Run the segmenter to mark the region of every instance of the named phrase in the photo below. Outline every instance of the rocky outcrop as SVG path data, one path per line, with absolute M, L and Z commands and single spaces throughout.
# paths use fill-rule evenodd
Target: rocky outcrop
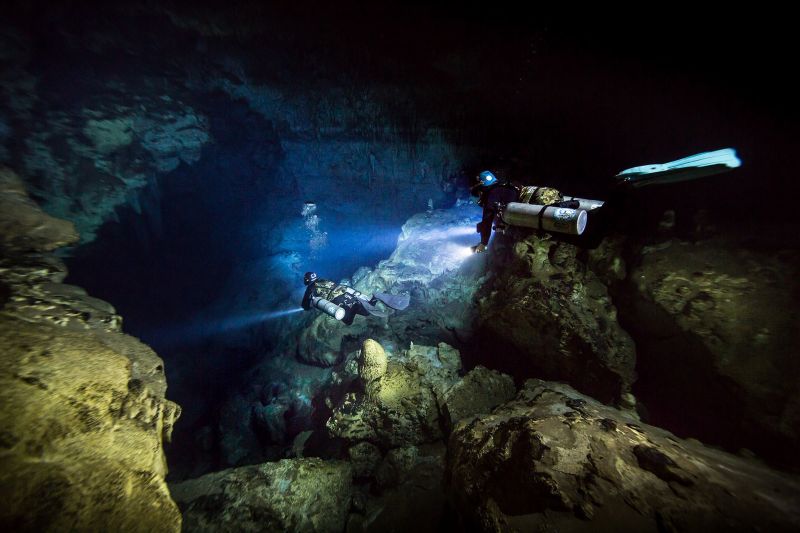
M 446 450 L 443 443 L 404 447 L 388 451 L 370 480 L 355 487 L 353 510 L 348 518 L 347 531 L 352 533 L 363 532 L 408 531 L 433 532 L 446 530 L 446 496 L 442 486 Z
M 797 466 L 796 450 L 800 442 L 800 360 L 796 357 L 800 344 L 800 334 L 792 311 L 800 302 L 800 286 L 796 274 L 800 269 L 800 255 L 793 249 L 760 250 L 740 242 L 715 238 L 692 242 L 670 239 L 642 248 L 636 265 L 630 273 L 631 292 L 626 298 L 627 326 L 636 337 L 640 355 L 638 390 L 654 421 L 675 431 L 734 448 L 746 447 L 774 460 Z
M 511 399 L 517 393 L 513 380 L 510 376 L 479 366 L 471 371 L 445 393 L 443 400 L 443 410 L 449 427 L 462 420 L 480 414 L 487 414 L 495 407 Z
M 0 196 L 3 208 L 0 212 L 0 250 L 6 255 L 17 252 L 37 251 L 42 252 L 50 251 L 75 242 L 79 238 L 74 226 L 71 222 L 52 217 L 42 212 L 36 204 L 29 198 L 22 180 L 8 168 L 0 166 Z
M 800 528 L 800 479 L 773 471 L 757 462 L 703 446 L 697 441 L 684 441 L 665 431 L 638 422 L 624 412 L 604 405 L 564 385 L 530 379 L 514 400 L 485 415 L 458 424 L 449 439 L 447 479 L 455 507 L 463 513 L 463 527 L 484 531 L 592 530 L 627 531 L 778 530 L 786 531 Z
M 310 459 L 295 459 L 236 468 L 205 475 L 199 478 L 171 485 L 171 490 L 183 513 L 185 530 L 198 532 L 245 531 L 283 532 L 290 531 L 339 533 L 344 530 L 352 497 L 352 470 L 348 462 Z
M 81 288 L 62 284 L 66 271 L 62 262 L 46 252 L 77 238 L 73 225 L 45 215 L 28 200 L 11 171 L 0 171 L 0 225 L 3 231 L 0 260 L 0 425 L 3 429 L 0 439 L 0 496 L 3 500 L 0 522 L 6 530 L 81 530 L 180 531 L 181 518 L 164 482 L 166 467 L 162 443 L 169 438 L 181 408 L 164 398 L 166 385 L 162 360 L 147 346 L 121 332 L 121 321 L 110 304 L 88 296 Z
M 414 215 L 403 225 L 396 249 L 387 260 L 382 261 L 373 269 L 363 268 L 358 270 L 348 282 L 365 295 L 379 291 L 395 293 L 410 292 L 412 304 L 404 311 L 391 313 L 387 320 L 357 317 L 352 326 L 347 326 L 321 314 L 301 332 L 297 346 L 297 355 L 300 360 L 315 365 L 330 366 L 340 361 L 349 353 L 358 348 L 358 343 L 365 338 L 373 338 L 389 350 L 398 351 L 410 341 L 435 344 L 445 339 L 454 344 L 467 341 L 471 333 L 475 312 L 472 299 L 483 282 L 485 257 L 470 254 L 469 246 L 476 243 L 475 223 L 480 219 L 480 209 L 471 203 L 460 203 L 453 207 Z
M 415 345 L 389 360 L 385 373 L 366 382 L 361 371 L 370 372 L 372 368 L 358 365 L 358 380 L 353 380 L 338 404 L 334 406 L 326 425 L 332 435 L 354 443 L 368 441 L 387 449 L 433 442 L 442 438 L 445 422 L 442 418 L 441 406 L 447 391 L 459 381 L 458 374 L 461 364 L 458 352 L 442 342 L 438 347 Z M 360 360 L 382 349 L 378 343 L 368 338 L 362 347 Z
M 633 341 L 617 322 L 617 311 L 609 296 L 607 287 L 589 267 L 587 260 L 577 246 L 549 235 L 532 234 L 515 240 L 495 240 L 497 257 L 492 268 L 497 273 L 482 287 L 479 297 L 478 325 L 481 333 L 478 337 L 483 354 L 492 354 L 492 359 L 480 360 L 482 364 L 507 371 L 519 377 L 543 377 L 565 381 L 605 402 L 617 401 L 628 392 L 634 380 L 635 354 Z

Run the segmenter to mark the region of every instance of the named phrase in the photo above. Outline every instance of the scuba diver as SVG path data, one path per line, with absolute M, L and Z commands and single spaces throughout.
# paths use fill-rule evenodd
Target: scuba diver
M 594 213 L 597 228 L 584 241 L 598 245 L 605 231 L 624 210 L 630 192 L 648 186 L 681 182 L 721 173 L 739 167 L 741 163 L 734 149 L 728 148 L 697 154 L 667 163 L 643 165 L 624 170 L 616 175 L 616 186 L 609 201 L 595 200 L 562 195 L 558 190 L 549 187 L 527 186 L 519 188 L 507 181 L 501 183 L 491 171 L 482 171 L 478 176 L 478 182 L 471 190 L 472 194 L 480 196 L 478 203 L 483 209 L 482 221 L 477 225 L 477 232 L 481 234 L 481 242 L 472 248 L 473 252 L 480 253 L 485 251 L 496 219 L 498 230 L 509 227 L 520 227 L 581 236 L 587 228 L 589 212 Z
M 494 221 L 502 206 L 519 199 L 520 189 L 509 181 L 501 181 L 490 171 L 484 170 L 477 176 L 478 182 L 470 191 L 473 196 L 478 196 L 478 205 L 483 208 L 483 214 L 481 222 L 477 224 L 476 228 L 481 237 L 481 242 L 471 248 L 474 253 L 484 253 L 489 242 Z
M 303 309 L 307 311 L 315 308 L 348 325 L 352 325 L 355 315 L 385 317 L 389 314 L 377 308 L 376 303 L 381 302 L 388 307 L 395 310 L 404 310 L 411 303 L 409 294 L 395 295 L 377 292 L 370 298 L 350 287 L 345 285 L 340 285 L 332 281 L 319 278 L 315 272 L 306 272 L 304 276 L 304 283 L 307 287 L 302 302 Z

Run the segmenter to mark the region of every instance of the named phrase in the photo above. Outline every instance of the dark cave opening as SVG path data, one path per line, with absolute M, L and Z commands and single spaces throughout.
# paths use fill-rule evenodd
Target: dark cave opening
M 797 143 L 793 86 L 777 68 L 786 34 L 754 44 L 738 39 L 752 23 L 727 12 L 715 26 L 674 14 L 632 27 L 608 14 L 595 20 L 489 9 L 479 3 L 269 6 L 237 1 L 235 9 L 133 1 L 128 8 L 55 7 L 40 16 L 18 2 L 18 28 L 0 34 L 15 65 L 0 85 L 0 162 L 18 169 L 44 210 L 77 223 L 85 241 L 64 254 L 70 272 L 67 281 L 112 304 L 125 321 L 123 331 L 145 341 L 163 358 L 168 397 L 184 408 L 166 453 L 172 483 L 234 467 L 307 457 L 349 461 L 355 439 L 334 434 L 327 422 L 364 402 L 367 386 L 352 380 L 365 338 L 379 338 L 391 361 L 408 365 L 415 344 L 438 357 L 443 342 L 461 351 L 460 379 L 480 366 L 508 374 L 520 391 L 529 378 L 562 382 L 605 403 L 679 436 L 762 459 L 786 470 L 796 470 L 792 379 L 800 370 L 778 347 L 800 345 L 784 318 L 754 316 L 775 301 L 789 312 L 800 298 L 800 287 L 792 278 L 800 237 L 791 203 L 796 186 L 793 159 Z M 474 174 L 487 167 L 519 184 L 555 187 L 565 194 L 606 200 L 608 209 L 589 215 L 590 231 L 582 237 L 549 236 L 526 229 L 495 237 L 489 254 L 459 256 L 459 267 L 428 278 L 436 259 L 476 244 L 476 206 L 467 204 Z M 299 309 L 306 270 L 326 278 L 410 292 L 413 306 L 386 319 L 358 317 L 354 329 L 342 331 Z M 634 191 L 615 186 L 614 173 L 631 166 L 665 161 L 727 146 L 734 147 L 745 164 L 731 173 Z M 377 265 L 399 249 L 402 225 L 436 234 L 441 211 L 453 214 L 445 230 L 461 231 L 447 243 L 419 238 L 426 253 L 406 252 L 397 263 Z M 375 447 L 385 469 L 399 468 L 398 448 L 383 441 Z M 377 475 L 354 476 L 371 498 L 383 495 Z M 507 510 L 520 511 L 512 488 L 500 486 Z M 442 448 L 453 425 L 436 424 Z M 0 306 L 5 307 L 13 292 L 0 282 Z M 572 399 L 568 416 L 581 416 L 581 402 Z M 619 258 L 621 273 L 604 263 Z M 532 454 L 530 442 L 513 453 Z M 743 335 L 724 328 L 740 323 Z

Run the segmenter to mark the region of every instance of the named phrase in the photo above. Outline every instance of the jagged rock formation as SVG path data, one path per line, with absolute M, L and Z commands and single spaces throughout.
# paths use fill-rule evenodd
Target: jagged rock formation
M 166 385 L 162 360 L 149 347 L 121 332 L 121 321 L 110 304 L 88 296 L 82 289 L 62 283 L 67 271 L 61 261 L 47 252 L 77 239 L 73 225 L 44 214 L 26 196 L 20 180 L 6 168 L 0 171 L 0 396 L 2 436 L 0 440 L 0 496 L 3 500 L 0 522 L 5 530 L 79 530 L 180 531 L 181 518 L 164 482 L 166 467 L 162 444 L 169 436 L 181 409 L 164 397 Z
M 447 477 L 453 500 L 463 519 L 462 527 L 483 531 L 533 531 L 556 529 L 560 531 L 606 530 L 611 531 L 796 530 L 800 525 L 800 479 L 773 471 L 756 462 L 703 446 L 697 441 L 684 441 L 665 431 L 638 422 L 623 411 L 605 406 L 565 385 L 530 379 L 514 400 L 485 415 L 458 424 L 450 436 Z
M 492 355 L 492 360 L 480 361 L 487 365 L 497 365 L 519 377 L 537 376 L 566 381 L 605 402 L 619 401 L 634 381 L 635 353 L 633 341 L 617 322 L 617 311 L 608 293 L 607 287 L 589 266 L 588 260 L 577 246 L 551 236 L 531 234 L 515 240 L 496 239 L 494 274 L 479 293 L 478 317 L 479 341 L 484 352 Z
M 371 337 L 390 350 L 406 345 L 409 340 L 422 343 L 449 339 L 454 343 L 466 340 L 469 336 L 475 316 L 472 299 L 482 282 L 484 257 L 470 255 L 469 246 L 476 242 L 475 224 L 481 213 L 476 206 L 465 202 L 450 208 L 414 215 L 403 225 L 396 249 L 387 260 L 382 261 L 373 269 L 362 268 L 349 280 L 355 288 L 366 295 L 377 291 L 398 293 L 406 291 L 412 295 L 409 309 L 391 315 L 386 321 L 358 318 L 350 328 L 325 316 L 319 316 L 300 333 L 297 351 L 299 359 L 312 364 L 331 366 L 358 347 L 359 339 Z
M 458 378 L 456 366 L 446 366 L 438 355 L 439 349 L 416 345 L 401 356 L 389 363 L 386 372 L 377 379 L 370 381 L 364 393 L 356 389 L 346 393 L 340 405 L 335 407 L 327 426 L 332 435 L 352 442 L 369 441 L 386 448 L 393 448 L 433 442 L 442 438 L 439 402 L 444 393 Z M 440 373 L 429 376 L 425 370 L 434 367 L 440 369 Z M 370 350 L 373 340 L 368 339 L 361 351 Z
M 796 274 L 800 269 L 800 256 L 796 250 L 777 247 L 771 253 L 734 241 L 716 238 L 690 242 L 672 238 L 642 248 L 630 273 L 631 292 L 624 297 L 628 318 L 626 325 L 636 337 L 639 348 L 641 381 L 638 386 L 644 403 L 658 423 L 705 440 L 720 442 L 729 447 L 747 447 L 780 462 L 797 465 L 796 449 L 800 443 L 800 360 L 796 357 L 800 342 L 800 334 L 792 311 L 800 302 L 800 287 Z
M 171 485 L 171 490 L 183 513 L 186 531 L 207 532 L 230 531 L 301 532 L 326 532 L 337 533 L 344 530 L 352 497 L 352 470 L 349 463 L 341 461 L 325 461 L 316 458 L 287 460 L 220 471 L 191 480 Z
M 490 412 L 492 408 L 505 402 L 515 395 L 516 389 L 513 379 L 509 376 L 478 365 L 445 393 L 442 408 L 449 427 L 461 420 L 482 413 Z
M 388 366 L 388 360 L 385 352 L 382 346 L 372 339 L 368 339 L 362 344 L 361 356 L 359 359 L 359 364 L 358 373 L 363 382 L 365 387 L 369 387 L 372 382 L 383 377 L 386 374 Z
M 360 373 L 366 367 L 353 364 L 358 360 L 347 363 L 339 376 L 339 389 L 331 389 L 331 393 L 339 392 L 342 396 L 334 406 L 327 427 L 331 435 L 346 440 L 348 455 L 353 465 L 356 487 L 354 510 L 349 519 L 348 531 L 383 531 L 408 525 L 411 517 L 418 516 L 417 526 L 426 531 L 441 530 L 440 522 L 444 519 L 445 499 L 441 484 L 445 456 L 444 437 L 455 420 L 489 412 L 497 405 L 510 399 L 516 392 L 511 378 L 482 368 L 475 369 L 462 378 L 457 374 L 462 365 L 458 351 L 441 342 L 437 347 L 414 345 L 399 354 L 389 354 L 388 368 L 382 375 L 367 382 Z M 369 338 L 362 346 L 362 355 L 375 352 L 380 345 Z M 334 405 L 335 399 L 328 398 L 327 402 Z

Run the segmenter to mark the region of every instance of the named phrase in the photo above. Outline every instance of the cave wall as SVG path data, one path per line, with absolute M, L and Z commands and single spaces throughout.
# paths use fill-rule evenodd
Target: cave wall
M 121 332 L 121 319 L 110 304 L 90 296 L 79 287 L 63 283 L 67 268 L 51 252 L 78 239 L 73 224 L 47 215 L 27 197 L 22 180 L 6 167 L 0 167 L 0 360 L 0 423 L 2 427 L 0 466 L 0 494 L 3 499 L 0 522 L 7 531 L 77 530 L 181 531 L 181 516 L 165 484 L 167 466 L 162 443 L 170 439 L 173 427 L 181 408 L 165 398 L 166 386 L 163 361 L 146 345 Z

